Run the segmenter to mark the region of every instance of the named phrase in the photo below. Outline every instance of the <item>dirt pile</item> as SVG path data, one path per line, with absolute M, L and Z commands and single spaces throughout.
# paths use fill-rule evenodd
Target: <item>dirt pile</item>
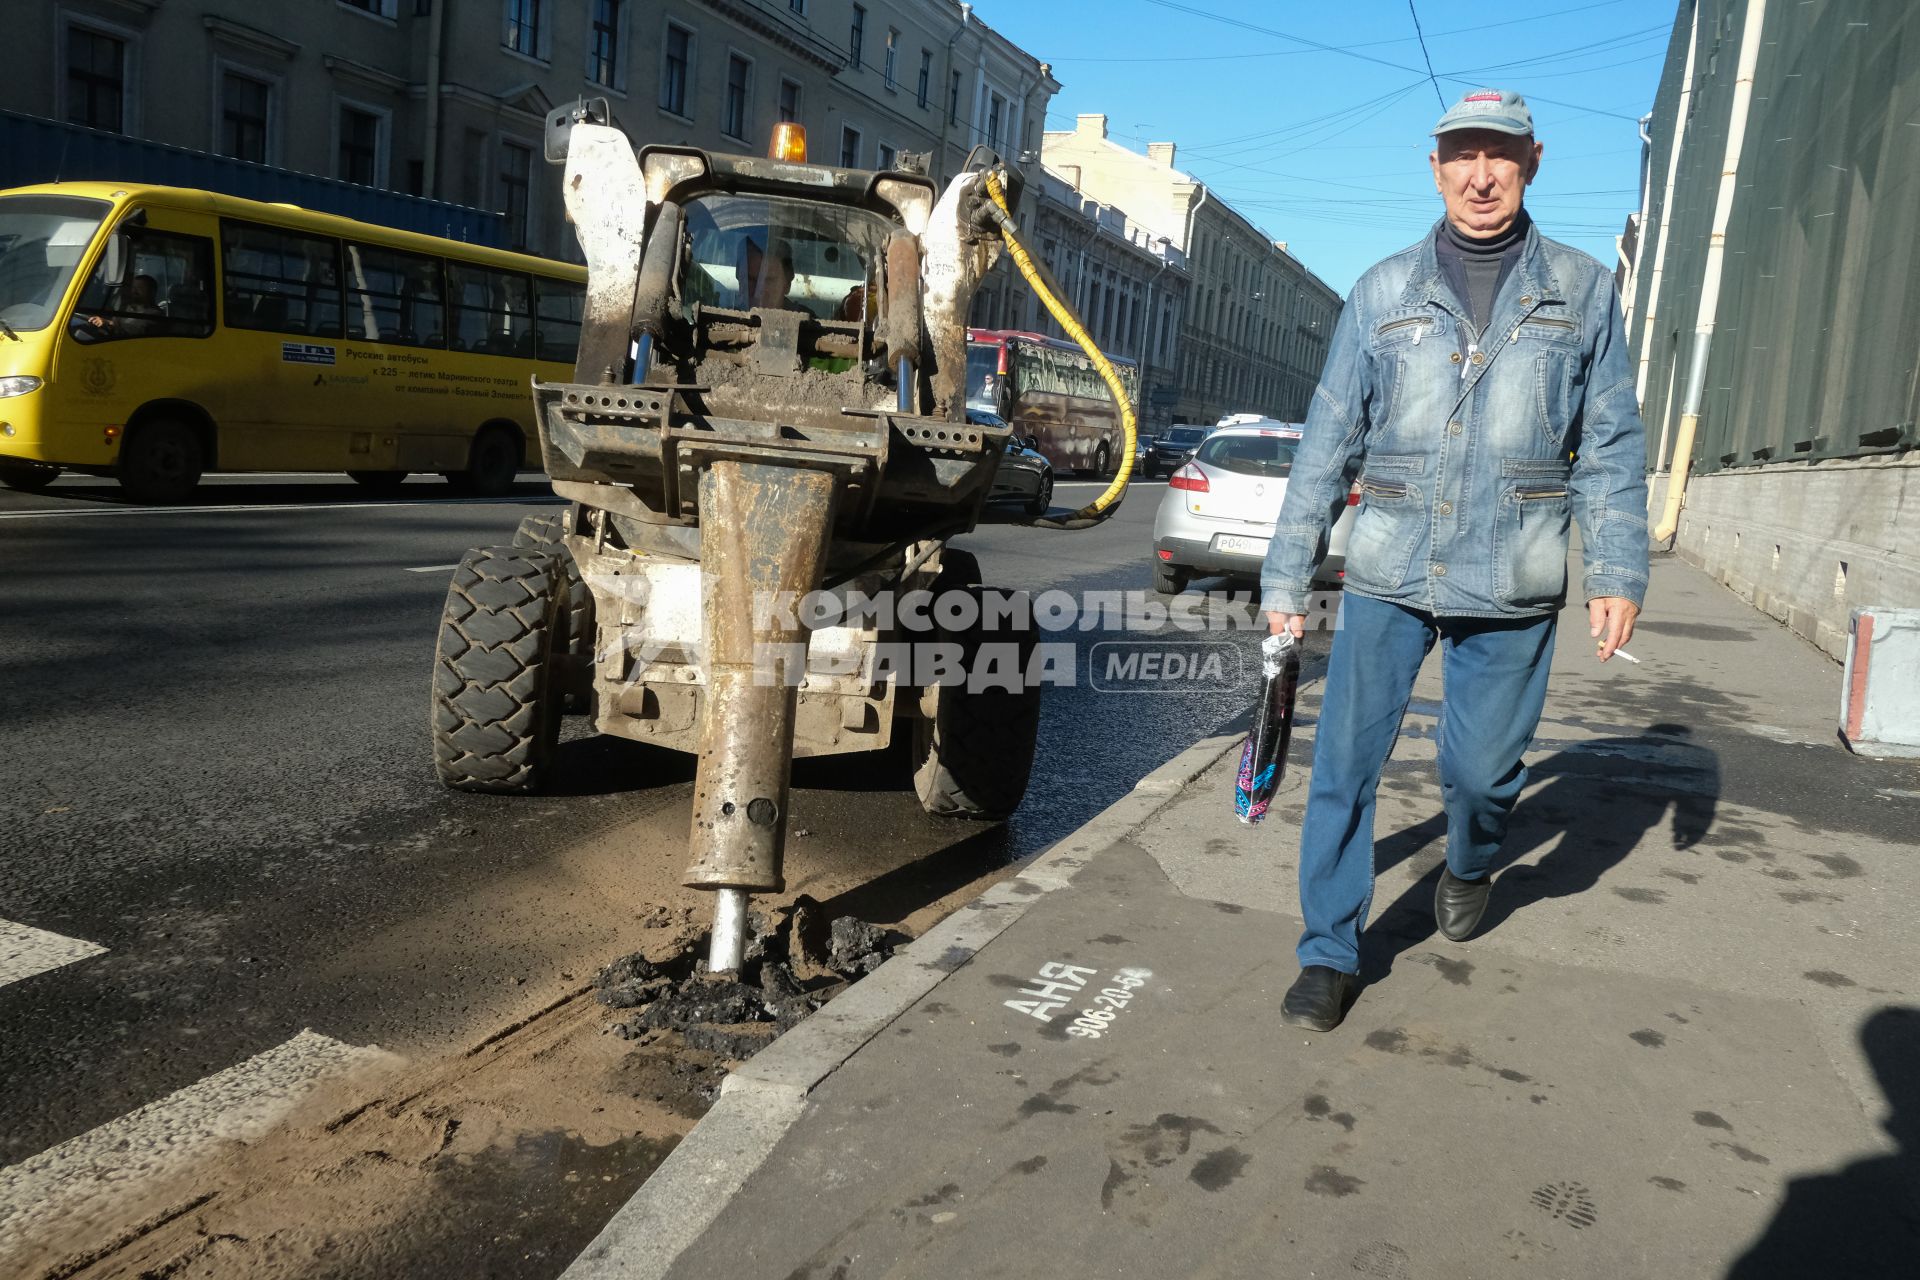
M 672 947 L 655 947 L 623 957 L 602 969 L 593 980 L 599 1002 L 610 1009 L 637 1011 L 607 1028 L 618 1037 L 650 1046 L 665 1033 L 675 1033 L 686 1045 L 738 1061 L 748 1058 L 837 995 L 847 984 L 877 969 L 907 937 L 847 915 L 827 923 L 818 902 L 802 894 L 790 904 L 751 913 L 747 954 L 739 972 L 708 972 L 703 965 L 709 936 L 689 926 L 679 930 Z

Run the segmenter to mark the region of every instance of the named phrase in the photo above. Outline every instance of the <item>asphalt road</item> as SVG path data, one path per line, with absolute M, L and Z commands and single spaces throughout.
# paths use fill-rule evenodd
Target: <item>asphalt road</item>
M 411 482 L 393 500 L 366 497 L 342 477 L 213 478 L 190 507 L 132 508 L 109 483 L 68 476 L 42 496 L 0 492 L 0 717 L 8 787 L 0 806 L 0 919 L 96 944 L 106 953 L 0 987 L 0 1097 L 7 1099 L 0 1165 L 21 1160 L 310 1029 L 354 1045 L 439 1048 L 512 1011 L 521 984 L 579 971 L 620 953 L 623 930 L 647 904 L 630 891 L 633 865 L 677 867 L 683 855 L 692 761 L 568 727 L 559 795 L 520 799 L 450 794 L 433 779 L 426 737 L 428 674 L 447 573 L 465 547 L 506 541 L 519 518 L 554 500 L 537 481 L 498 501 L 454 500 L 438 481 Z M 796 777 L 789 885 L 873 918 L 900 918 L 979 873 L 1035 854 L 1126 791 L 1140 776 L 1251 704 L 1251 631 L 1218 638 L 1232 661 L 1224 682 L 1145 681 L 1097 690 L 1087 668 L 1114 631 L 1070 631 L 1082 664 L 1074 686 L 1049 691 L 1033 788 L 1011 822 L 991 828 L 923 817 L 900 769 L 805 761 Z M 1115 518 L 1093 531 L 1052 533 L 1000 518 L 965 538 L 992 585 L 1070 592 L 1145 590 L 1152 517 L 1164 483 L 1140 484 Z M 1061 485 L 1058 502 L 1085 502 L 1097 487 Z

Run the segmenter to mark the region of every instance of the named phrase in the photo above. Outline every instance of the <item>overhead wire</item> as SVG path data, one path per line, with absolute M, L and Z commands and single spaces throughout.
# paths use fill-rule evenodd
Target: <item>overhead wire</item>
M 1428 79 L 1433 87 L 1442 111 L 1446 110 L 1447 105 L 1434 72 L 1430 53 L 1427 47 L 1414 0 L 1408 0 L 1408 6 L 1427 71 Z

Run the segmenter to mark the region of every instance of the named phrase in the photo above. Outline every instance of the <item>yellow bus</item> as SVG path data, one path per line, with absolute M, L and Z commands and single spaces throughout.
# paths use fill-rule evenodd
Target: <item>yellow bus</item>
M 114 476 L 137 502 L 180 502 L 208 471 L 342 471 L 373 489 L 390 489 L 411 473 L 439 473 L 468 493 L 494 494 L 508 490 L 524 460 L 537 455 L 529 377 L 571 378 L 586 284 L 584 268 L 199 190 L 78 181 L 0 191 L 0 484 L 42 490 L 65 469 Z

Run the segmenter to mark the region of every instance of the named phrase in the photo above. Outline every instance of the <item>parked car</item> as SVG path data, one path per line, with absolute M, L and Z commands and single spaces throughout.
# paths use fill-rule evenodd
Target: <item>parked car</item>
M 1142 474 L 1148 478 L 1171 471 L 1183 464 L 1209 435 L 1211 428 L 1195 425 L 1176 425 L 1170 427 L 1158 437 L 1154 438 L 1142 464 Z
M 1213 431 L 1172 475 L 1156 515 L 1154 534 L 1154 587 L 1163 593 L 1178 593 L 1194 575 L 1257 575 L 1270 542 L 1302 430 L 1295 424 L 1269 426 L 1228 426 Z M 1347 542 L 1355 516 L 1356 490 L 1334 524 L 1315 574 L 1316 585 L 1337 585 L 1343 575 Z
M 1133 470 L 1133 477 L 1137 478 L 1147 474 L 1146 469 L 1153 441 L 1152 437 L 1144 433 L 1137 433 Z
M 1038 441 L 1033 436 L 1021 437 L 1017 435 L 1009 438 L 1006 449 L 995 472 L 988 498 L 989 503 L 1019 502 L 1029 515 L 1037 518 L 1045 515 L 1051 504 L 1054 486 L 1054 473 L 1050 461 L 1037 450 Z M 967 414 L 970 421 L 982 426 L 1001 427 L 1005 424 L 997 416 L 981 410 L 970 409 Z

